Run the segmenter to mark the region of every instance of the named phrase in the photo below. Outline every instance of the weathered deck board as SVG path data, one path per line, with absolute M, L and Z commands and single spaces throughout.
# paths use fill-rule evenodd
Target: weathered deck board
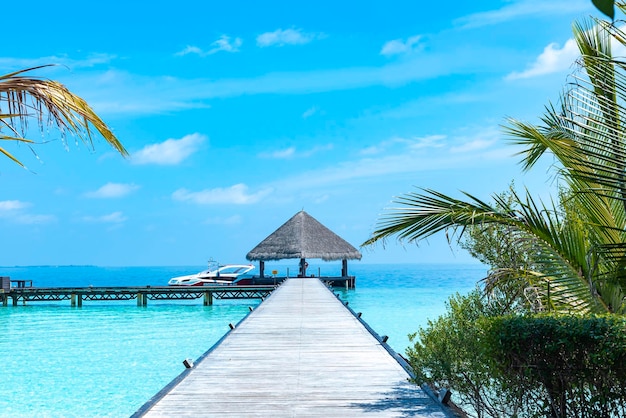
M 216 347 L 161 398 L 151 405 L 146 405 L 135 415 L 151 417 L 173 416 L 180 417 L 216 416 L 329 417 L 349 416 L 416 417 L 448 417 L 439 405 L 417 386 L 408 381 L 409 375 L 381 344 L 319 280 L 310 279 L 289 279 L 253 312 Z

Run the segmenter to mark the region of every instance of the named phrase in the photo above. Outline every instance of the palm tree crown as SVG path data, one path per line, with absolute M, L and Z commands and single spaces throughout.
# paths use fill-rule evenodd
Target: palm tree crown
M 116 150 L 124 157 L 129 154 L 110 129 L 83 99 L 71 92 L 62 84 L 51 80 L 35 77 L 30 77 L 25 74 L 47 66 L 42 66 L 25 69 L 0 76 L 0 140 L 13 141 L 29 144 L 34 144 L 32 140 L 25 138 L 24 132 L 28 127 L 28 120 L 34 117 L 42 130 L 46 124 L 55 126 L 64 135 L 70 132 L 89 145 L 93 146 L 92 134 L 94 129 Z M 1 146 L 0 152 L 18 164 L 23 165 L 20 161 Z
M 573 25 L 573 32 L 580 51 L 578 67 L 561 96 L 559 106 L 548 106 L 540 124 L 536 125 L 510 119 L 504 129 L 511 143 L 522 146 L 522 165 L 525 170 L 530 170 L 543 155 L 550 153 L 556 160 L 557 177 L 566 189 L 559 202 L 548 205 L 536 202 L 528 191 L 523 196 L 513 192 L 511 201 L 505 201 L 494 194 L 495 204 L 488 204 L 466 193 L 466 200 L 455 199 L 435 191 L 422 189 L 396 199 L 398 206 L 387 210 L 365 246 L 395 235 L 401 240 L 418 241 L 438 232 L 452 230 L 460 238 L 468 228 L 484 228 L 491 224 L 506 225 L 521 245 L 532 251 L 533 262 L 529 265 L 513 267 L 503 276 L 499 270 L 496 279 L 523 280 L 526 286 L 535 289 L 541 307 L 568 312 L 626 312 L 624 297 L 626 286 L 626 144 L 622 125 L 626 119 L 626 62 L 614 58 L 611 51 L 611 42 L 626 44 L 626 35 L 619 27 L 619 22 L 612 23 L 594 19 Z M 624 12 L 624 5 L 617 5 Z

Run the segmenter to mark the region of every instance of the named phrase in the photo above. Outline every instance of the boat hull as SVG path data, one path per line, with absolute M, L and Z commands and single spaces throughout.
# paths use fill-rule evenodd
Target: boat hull
M 247 274 L 254 269 L 254 265 L 223 265 L 216 269 L 212 270 L 210 269 L 191 275 L 176 277 L 169 280 L 168 285 L 173 286 L 192 286 L 215 285 L 249 285 L 253 284 L 252 274 Z

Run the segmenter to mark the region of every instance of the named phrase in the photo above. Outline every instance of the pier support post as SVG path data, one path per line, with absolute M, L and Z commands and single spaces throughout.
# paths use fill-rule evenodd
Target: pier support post
M 137 306 L 140 307 L 146 307 L 147 305 L 147 294 L 139 292 L 138 294 L 137 292 Z
M 71 305 L 73 307 L 77 307 L 75 306 L 82 307 L 82 294 L 77 293 L 73 293 L 70 295 Z
M 205 306 L 209 306 L 213 304 L 213 297 L 212 292 L 205 292 L 204 297 L 203 305 Z
M 18 306 L 18 296 L 14 294 L 12 297 L 12 302 L 13 306 Z

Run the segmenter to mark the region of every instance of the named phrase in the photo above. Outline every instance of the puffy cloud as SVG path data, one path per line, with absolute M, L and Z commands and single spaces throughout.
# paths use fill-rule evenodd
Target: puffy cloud
M 135 164 L 175 165 L 180 163 L 198 150 L 200 146 L 207 140 L 206 136 L 196 133 L 187 135 L 180 139 L 168 139 L 161 143 L 147 145 L 147 146 L 132 155 L 131 162 Z
M 202 56 L 206 54 L 202 49 L 196 46 L 188 45 L 184 48 L 184 49 L 176 53 L 175 55 L 180 56 L 182 56 L 190 54 L 196 54 Z
M 218 40 L 214 41 L 211 45 L 211 47 L 207 53 L 210 55 L 221 51 L 230 52 L 238 52 L 243 42 L 242 42 L 241 38 L 236 38 L 232 39 L 226 35 L 222 35 Z
M 299 29 L 278 29 L 272 32 L 267 32 L 257 36 L 256 41 L 259 47 L 294 45 L 305 44 L 313 41 L 314 40 L 323 38 L 326 35 L 319 33 L 306 33 Z
M 173 200 L 188 201 L 199 204 L 204 204 L 208 205 L 215 204 L 236 204 L 241 205 L 257 203 L 272 192 L 272 189 L 266 188 L 254 193 L 248 193 L 248 186 L 240 183 L 227 188 L 220 188 L 208 189 L 196 192 L 192 192 L 185 189 L 180 189 L 174 192 L 172 196 Z
M 380 52 L 381 55 L 389 56 L 394 55 L 404 54 L 415 51 L 420 49 L 421 45 L 419 43 L 421 36 L 417 35 L 408 38 L 405 40 L 401 39 L 397 39 L 386 42 L 383 46 Z
M 279 159 L 304 158 L 312 157 L 311 156 L 321 152 L 328 151 L 332 150 L 334 148 L 333 144 L 328 144 L 324 145 L 318 145 L 306 150 L 301 151 L 297 151 L 296 147 L 289 147 L 284 149 L 276 150 L 272 152 L 262 153 L 258 156 L 262 158 Z
M 531 65 L 524 71 L 511 73 L 506 78 L 510 80 L 515 79 L 529 78 L 548 74 L 566 70 L 571 68 L 575 61 L 579 58 L 580 54 L 576 41 L 571 37 L 565 43 L 561 49 L 557 43 L 551 43 L 545 47 L 543 51 Z M 611 52 L 614 57 L 622 57 L 626 56 L 626 46 L 612 37 L 611 42 Z M 626 25 L 622 25 L 618 28 L 622 31 L 626 29 Z
M 531 64 L 527 70 L 520 72 L 514 72 L 505 77 L 510 80 L 528 78 L 554 73 L 565 70 L 571 67 L 580 54 L 578 48 L 574 39 L 569 39 L 561 49 L 558 44 L 552 43 L 546 46 L 541 54 L 537 58 L 533 64 Z
M 7 200 L 5 201 L 0 201 L 0 212 L 11 211 L 22 209 L 27 207 L 31 205 L 27 203 L 17 200 Z
M 85 196 L 91 198 L 116 198 L 125 196 L 139 189 L 139 185 L 131 184 L 113 183 L 109 182 L 98 189 L 98 190 L 86 193 Z
M 210 44 L 210 48 L 206 51 L 196 46 L 190 45 L 186 46 L 183 50 L 179 51 L 174 55 L 181 56 L 191 54 L 195 54 L 201 56 L 206 56 L 214 54 L 221 51 L 233 53 L 238 52 L 243 42 L 241 38 L 237 37 L 232 39 L 227 35 L 221 35 L 220 38 Z
M 0 218 L 1 218 L 10 222 L 21 224 L 43 224 L 53 222 L 57 219 L 54 215 L 28 214 L 23 212 L 23 209 L 30 207 L 31 203 L 24 202 L 17 200 L 7 200 L 5 201 L 0 201 Z

